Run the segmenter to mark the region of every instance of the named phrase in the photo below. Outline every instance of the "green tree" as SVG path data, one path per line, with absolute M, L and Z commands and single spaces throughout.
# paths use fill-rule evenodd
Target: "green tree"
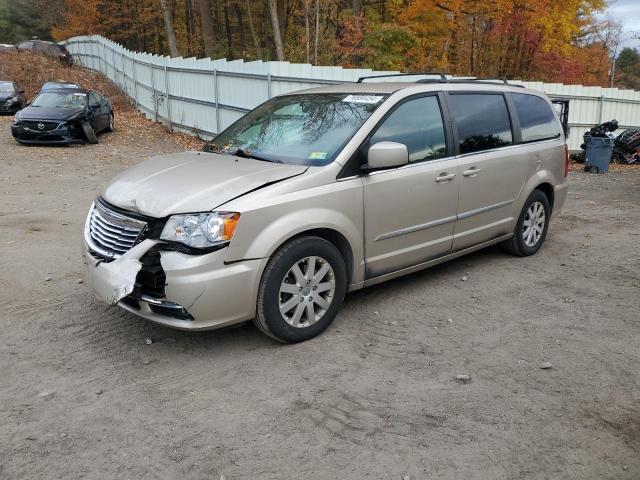
M 43 39 L 50 39 L 50 27 L 39 6 L 39 2 L 35 0 L 0 0 L 0 43 L 15 43 L 35 37 Z
M 640 90 L 640 52 L 635 48 L 625 47 L 620 53 L 616 61 L 616 78 L 616 86 L 633 89 Z

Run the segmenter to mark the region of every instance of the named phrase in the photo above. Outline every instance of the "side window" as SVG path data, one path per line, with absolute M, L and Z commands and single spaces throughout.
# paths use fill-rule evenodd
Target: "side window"
M 523 142 L 529 142 L 550 139 L 561 138 L 561 131 L 558 122 L 554 113 L 545 100 L 539 96 L 518 93 L 512 95 L 518 116 L 521 128 Z
M 99 105 L 100 101 L 99 97 L 94 92 L 90 92 L 89 97 L 89 105 L 93 107 Z
M 457 126 L 459 147 L 461 154 L 486 150 L 509 145 L 513 143 L 513 138 L 510 120 L 505 99 L 502 94 L 477 94 L 450 94 L 448 100 L 454 121 Z
M 440 158 L 446 156 L 446 147 L 445 132 L 439 102 L 437 96 L 429 96 L 413 99 L 402 103 L 378 128 L 371 138 L 370 145 L 383 141 L 391 141 L 401 143 L 407 146 L 409 154 L 409 162 L 415 162 Z

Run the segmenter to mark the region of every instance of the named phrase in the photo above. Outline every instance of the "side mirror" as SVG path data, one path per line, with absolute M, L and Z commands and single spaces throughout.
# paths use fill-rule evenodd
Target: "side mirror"
M 19 94 L 23 94 L 26 92 L 23 90 L 19 90 L 18 94 L 19 92 Z
M 407 164 L 409 157 L 406 145 L 395 142 L 384 141 L 374 144 L 369 148 L 367 156 L 367 165 L 363 168 L 370 170 L 402 166 Z

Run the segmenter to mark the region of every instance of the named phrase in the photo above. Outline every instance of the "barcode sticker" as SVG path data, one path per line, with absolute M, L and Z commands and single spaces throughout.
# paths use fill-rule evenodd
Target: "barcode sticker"
M 355 103 L 371 104 L 375 104 L 381 101 L 385 97 L 376 95 L 352 95 L 354 94 L 346 96 L 343 100 L 344 102 Z

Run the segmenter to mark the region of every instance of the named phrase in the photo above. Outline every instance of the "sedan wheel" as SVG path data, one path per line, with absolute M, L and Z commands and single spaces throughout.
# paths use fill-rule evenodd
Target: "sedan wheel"
M 114 115 L 112 112 L 109 116 L 109 123 L 107 128 L 107 132 L 113 132 L 115 128 L 114 123 Z

